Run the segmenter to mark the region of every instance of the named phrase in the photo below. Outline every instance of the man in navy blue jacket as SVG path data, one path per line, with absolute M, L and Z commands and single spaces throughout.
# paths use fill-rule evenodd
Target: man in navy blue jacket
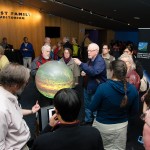
M 88 109 L 88 107 L 95 92 L 99 84 L 100 84 L 106 81 L 107 80 L 106 73 L 106 67 L 104 59 L 99 55 L 99 46 L 95 43 L 90 43 L 87 50 L 88 52 L 88 59 L 89 59 L 87 63 L 84 63 L 79 60 L 80 59 L 74 58 L 75 63 L 80 66 L 81 70 L 82 70 L 81 74 L 84 78 L 84 97 L 85 115 L 85 122 L 88 124 L 92 124 L 93 120 L 93 116 L 92 112 Z
M 33 57 L 34 51 L 32 44 L 29 42 L 28 43 L 28 38 L 26 37 L 23 38 L 24 41 L 21 45 L 20 50 L 22 54 L 23 58 L 23 64 L 26 68 L 27 67 L 31 69 L 32 55 Z

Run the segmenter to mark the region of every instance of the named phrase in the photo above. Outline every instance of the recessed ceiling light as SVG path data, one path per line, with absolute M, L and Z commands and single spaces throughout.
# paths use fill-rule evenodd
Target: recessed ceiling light
M 144 30 L 150 29 L 150 28 L 137 28 L 140 29 L 146 29 Z
M 41 0 L 41 2 L 47 3 L 47 0 Z
M 23 1 L 22 0 L 18 0 L 18 4 L 21 5 L 23 5 Z
M 130 26 L 130 23 L 128 23 L 128 26 Z
M 139 17 L 133 17 L 134 19 L 139 20 L 141 18 Z

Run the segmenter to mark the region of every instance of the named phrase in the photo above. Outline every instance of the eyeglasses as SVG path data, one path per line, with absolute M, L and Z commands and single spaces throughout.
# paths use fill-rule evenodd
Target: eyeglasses
M 95 50 L 87 50 L 87 52 L 91 52 L 90 53 L 94 51 L 97 51 Z
M 104 49 L 109 49 L 107 48 L 101 48 Z

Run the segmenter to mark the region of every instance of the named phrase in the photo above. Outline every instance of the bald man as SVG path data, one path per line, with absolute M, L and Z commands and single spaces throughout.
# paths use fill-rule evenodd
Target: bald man
M 88 54 L 88 59 L 89 59 L 87 63 L 84 63 L 79 60 L 80 59 L 74 58 L 75 63 L 80 66 L 81 70 L 82 70 L 81 75 L 82 76 L 84 77 L 84 96 L 85 114 L 85 123 L 91 125 L 92 125 L 93 119 L 94 119 L 93 114 L 88 108 L 94 94 L 99 84 L 100 84 L 106 81 L 107 80 L 106 73 L 106 67 L 104 59 L 99 54 L 99 46 L 95 43 L 90 43 L 87 50 Z

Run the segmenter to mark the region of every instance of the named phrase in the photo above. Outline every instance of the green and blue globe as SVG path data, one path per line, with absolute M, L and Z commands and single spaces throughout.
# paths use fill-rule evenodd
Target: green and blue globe
M 72 72 L 68 66 L 64 63 L 59 61 L 50 61 L 46 63 L 42 65 L 41 65 L 36 74 L 35 78 L 36 86 L 39 92 L 45 96 L 49 98 L 53 98 L 57 91 L 64 88 L 72 88 L 73 84 L 73 76 Z

